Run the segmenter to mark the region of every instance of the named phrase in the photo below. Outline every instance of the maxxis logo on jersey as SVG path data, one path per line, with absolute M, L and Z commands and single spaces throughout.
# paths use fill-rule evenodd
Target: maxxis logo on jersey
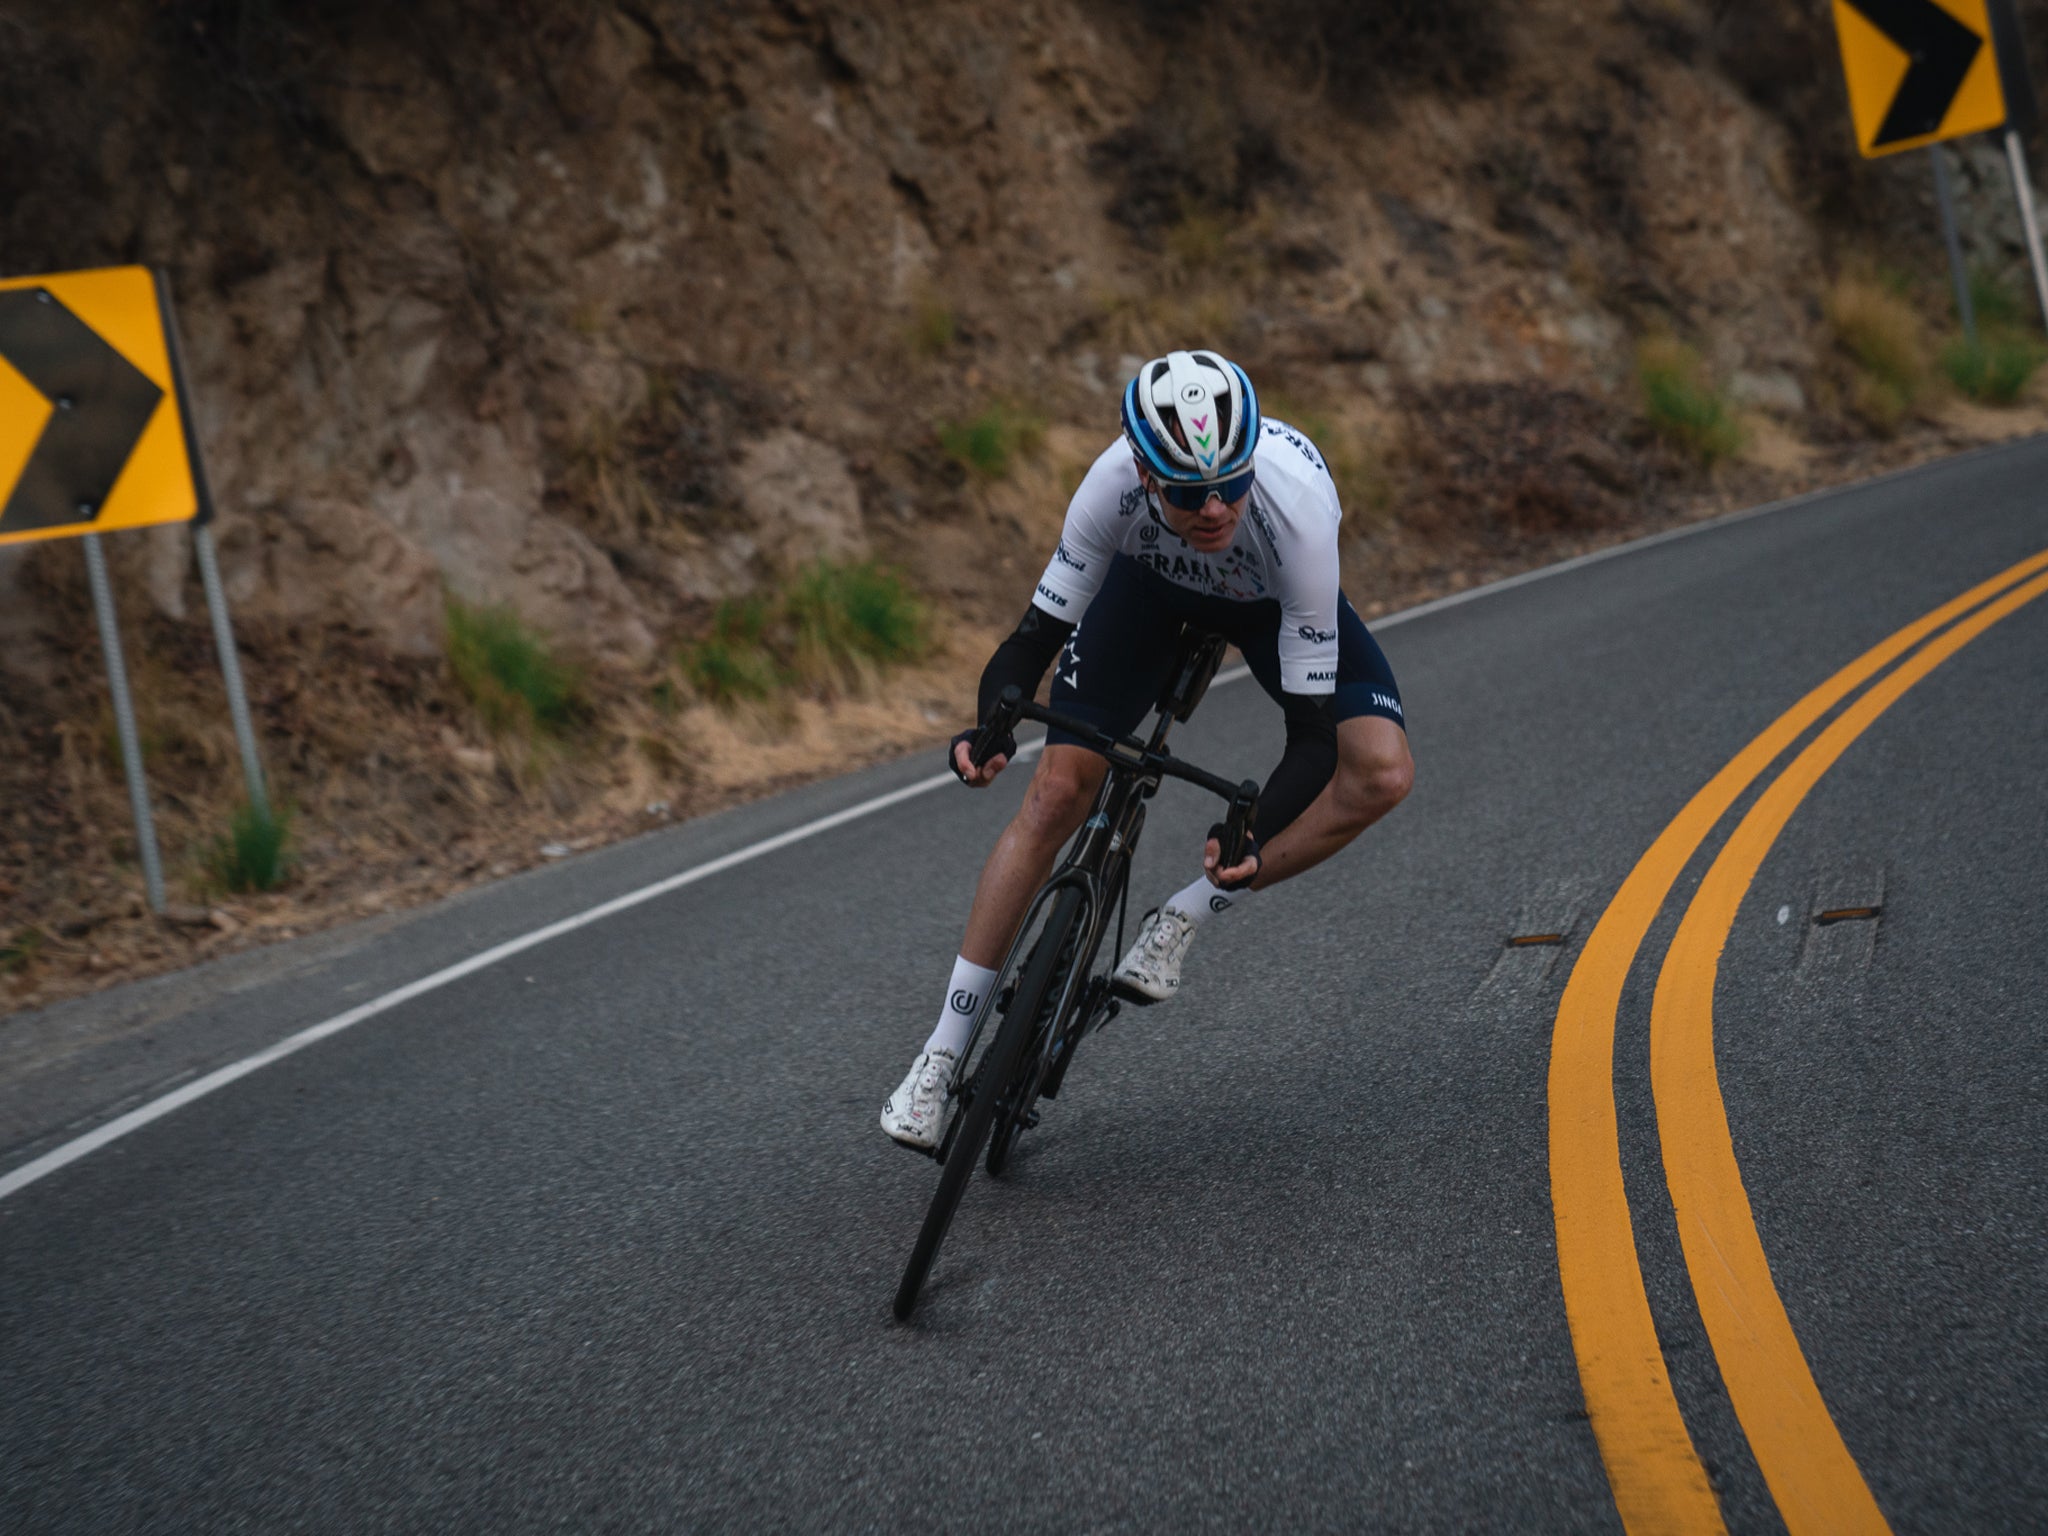
M 1069 606 L 1068 600 L 1051 589 L 1041 582 L 1036 589 L 1038 595 L 1059 608 L 1063 609 Z

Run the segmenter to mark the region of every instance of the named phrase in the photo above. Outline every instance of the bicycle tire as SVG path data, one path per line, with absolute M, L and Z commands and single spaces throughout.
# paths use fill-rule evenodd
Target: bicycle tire
M 988 1085 L 974 1093 L 942 1169 L 940 1178 L 897 1290 L 893 1310 L 897 1321 L 909 1320 L 968 1181 L 993 1128 L 1003 1088 L 1015 1074 L 1021 1053 L 1032 1035 L 1047 972 L 1057 963 L 1060 946 L 1035 948 L 995 1038 L 976 1069 L 976 1078 Z M 1056 924 L 1068 926 L 1081 893 L 1069 890 L 1059 897 L 1046 932 Z
M 1080 936 L 1078 917 L 1079 894 L 1070 890 L 1059 899 L 1028 960 L 1011 1005 L 1013 1011 L 1021 1008 L 1033 1023 L 1033 1032 L 998 1100 L 998 1115 L 987 1150 L 986 1168 L 991 1176 L 1000 1176 L 1036 1102 L 1048 1063 L 1046 1056 L 1061 1020 L 1049 1016 L 1076 962 Z M 1055 957 L 1049 969 L 1037 963 L 1045 952 Z

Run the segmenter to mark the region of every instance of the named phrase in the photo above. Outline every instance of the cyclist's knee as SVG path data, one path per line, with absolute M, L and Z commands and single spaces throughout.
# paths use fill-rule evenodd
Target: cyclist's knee
M 1340 734 L 1340 759 L 1332 787 L 1335 809 L 1344 821 L 1362 829 L 1397 806 L 1412 789 L 1414 770 L 1404 733 L 1389 722 L 1374 719 L 1358 723 L 1373 728 Z
M 1046 751 L 1035 772 L 1020 815 L 1040 836 L 1062 841 L 1080 824 L 1100 785 L 1103 772 L 1100 759 L 1089 753 Z

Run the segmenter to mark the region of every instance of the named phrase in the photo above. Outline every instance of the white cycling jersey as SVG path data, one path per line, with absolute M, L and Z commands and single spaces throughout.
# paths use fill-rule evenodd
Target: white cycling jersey
M 1282 689 L 1299 695 L 1328 695 L 1335 690 L 1338 661 L 1339 495 L 1320 452 L 1305 434 L 1268 416 L 1254 457 L 1258 477 L 1230 548 L 1209 556 L 1197 551 L 1167 527 L 1148 503 L 1132 451 L 1121 437 L 1100 455 L 1082 481 L 1067 510 L 1061 541 L 1037 586 L 1033 604 L 1051 616 L 1078 623 L 1104 580 L 1111 558 L 1125 553 L 1171 582 L 1199 593 L 1239 602 L 1278 601 L 1281 611 L 1278 645 Z

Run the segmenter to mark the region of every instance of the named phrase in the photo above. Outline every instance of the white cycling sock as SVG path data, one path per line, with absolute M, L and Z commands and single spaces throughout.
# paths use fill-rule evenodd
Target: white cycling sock
M 1252 893 L 1248 887 L 1232 891 L 1224 891 L 1212 883 L 1205 874 L 1168 900 L 1166 905 L 1187 916 L 1197 927 L 1213 915 L 1243 904 Z
M 924 1046 L 927 1052 L 939 1051 L 959 1056 L 967 1043 L 974 1020 L 984 998 L 997 977 L 994 970 L 974 964 L 963 956 L 956 958 L 945 1001 L 938 1023 Z

